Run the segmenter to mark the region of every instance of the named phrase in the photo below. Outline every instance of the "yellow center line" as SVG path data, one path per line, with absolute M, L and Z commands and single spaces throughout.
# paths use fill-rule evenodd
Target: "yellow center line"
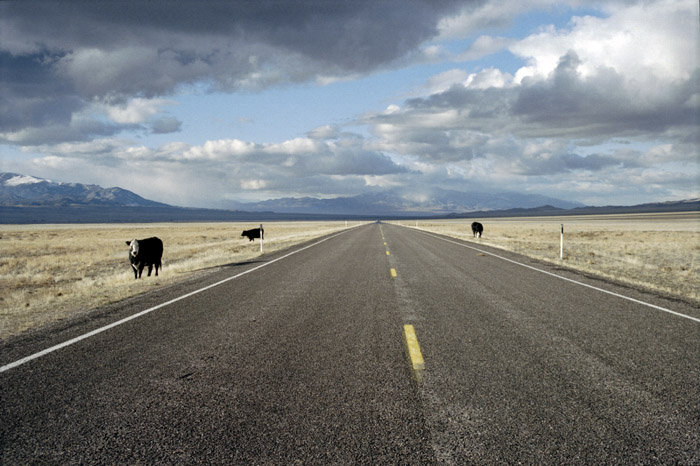
M 386 254 L 387 256 L 391 254 L 390 253 L 389 251 L 386 251 Z
M 397 273 L 395 269 L 393 268 L 390 269 L 391 276 L 392 278 L 396 278 L 397 277 Z
M 424 369 L 424 360 L 422 354 L 413 325 L 407 324 L 404 327 L 404 334 L 413 370 L 417 377 L 420 379 L 421 373 Z

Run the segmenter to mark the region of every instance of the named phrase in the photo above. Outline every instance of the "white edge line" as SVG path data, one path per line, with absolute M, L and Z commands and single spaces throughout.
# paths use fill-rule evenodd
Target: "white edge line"
M 410 227 L 405 227 L 413 229 L 431 237 L 477 251 L 530 269 L 539 272 L 576 284 L 601 292 L 658 310 L 684 318 L 700 323 L 700 319 L 659 306 L 639 300 L 578 281 L 541 269 L 525 264 L 516 261 L 466 244 L 444 238 L 423 230 L 417 229 Z
M 152 312 L 205 291 L 279 261 L 299 252 L 317 245 L 347 232 L 352 229 L 365 224 L 357 225 L 299 249 L 248 270 L 227 278 L 215 283 L 160 304 L 127 317 L 74 338 L 23 358 L 16 361 L 0 367 L 0 373 L 15 368 L 28 362 L 46 355 L 81 341 Z

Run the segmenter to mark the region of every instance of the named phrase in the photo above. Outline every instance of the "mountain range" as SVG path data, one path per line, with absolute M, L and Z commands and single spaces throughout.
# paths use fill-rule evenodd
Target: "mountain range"
M 294 220 L 404 218 L 439 217 L 458 218 L 547 215 L 565 215 L 689 211 L 700 211 L 700 199 L 625 206 L 588 207 L 581 204 L 545 196 L 510 192 L 463 192 L 438 188 L 422 193 L 402 191 L 398 189 L 375 191 L 355 196 L 326 199 L 309 198 L 282 198 L 252 203 L 235 203 L 227 210 L 176 207 L 146 199 L 130 191 L 117 187 L 105 188 L 95 185 L 76 183 L 60 183 L 36 177 L 12 173 L 0 173 L 0 223 L 101 223 L 140 222 Z
M 104 206 L 155 207 L 164 207 L 168 205 L 148 200 L 130 191 L 117 187 L 105 188 L 95 185 L 76 183 L 62 183 L 20 174 L 3 172 L 0 176 L 0 205 L 11 206 L 62 206 L 81 205 Z
M 418 194 L 395 189 L 369 192 L 355 196 L 320 199 L 307 197 L 299 198 L 283 198 L 251 203 L 234 203 L 230 205 L 232 210 L 255 212 L 272 212 L 286 214 L 361 215 L 401 215 L 424 216 L 445 215 L 449 213 L 482 210 L 494 210 L 514 208 L 532 208 L 544 205 L 565 209 L 584 206 L 580 204 L 539 195 L 505 192 L 490 193 L 457 191 L 434 188 L 429 191 Z M 130 191 L 117 187 L 105 188 L 95 185 L 76 183 L 60 183 L 36 177 L 13 173 L 0 173 L 0 205 L 11 206 L 98 206 L 165 207 L 169 205 L 145 199 Z
M 459 212 L 465 212 L 481 210 L 495 210 L 517 208 L 532 208 L 544 205 L 550 205 L 564 210 L 583 206 L 583 204 L 540 195 L 511 192 L 464 192 L 434 188 L 426 192 L 414 193 L 398 189 L 374 191 L 350 197 L 341 197 L 326 199 L 320 199 L 307 197 L 299 198 L 282 198 L 253 203 L 237 203 L 232 205 L 238 210 L 255 211 L 271 211 L 281 213 L 305 213 L 347 215 L 410 216 L 436 216 Z

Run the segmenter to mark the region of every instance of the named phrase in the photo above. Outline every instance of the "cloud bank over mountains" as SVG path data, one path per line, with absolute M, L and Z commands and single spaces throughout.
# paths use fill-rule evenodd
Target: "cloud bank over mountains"
M 215 207 L 279 197 L 331 197 L 357 195 L 372 189 L 439 186 L 460 191 L 504 189 L 550 195 L 593 205 L 700 197 L 698 165 L 700 94 L 698 4 L 679 0 L 597 2 L 586 9 L 575 0 L 557 2 L 431 1 L 284 2 L 263 0 L 255 2 L 1 2 L 0 7 L 0 143 L 15 154 L 4 162 L 6 170 L 124 187 L 169 204 Z M 205 140 L 187 132 L 191 122 L 176 112 L 182 95 L 256 93 L 306 86 L 334 89 L 340 83 L 364 80 L 368 85 L 381 78 L 396 79 L 397 93 L 386 96 L 385 108 L 370 108 L 282 140 L 244 140 L 235 135 Z M 545 15 L 523 31 L 511 28 L 521 15 Z M 406 78 L 407 73 L 436 69 L 419 83 Z M 555 25 L 546 16 L 573 11 L 569 20 Z M 315 101 L 297 111 L 314 112 Z M 335 105 L 341 107 L 348 96 L 339 94 Z

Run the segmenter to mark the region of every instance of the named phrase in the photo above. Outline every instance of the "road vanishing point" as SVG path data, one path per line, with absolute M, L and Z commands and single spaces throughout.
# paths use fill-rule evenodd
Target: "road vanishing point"
M 248 262 L 223 267 L 216 272 L 87 313 L 84 317 L 0 343 L 0 464 L 40 464 L 489 464 L 700 464 L 700 308 L 689 303 L 672 300 L 502 251 L 401 226 L 377 223 L 360 226 Z

